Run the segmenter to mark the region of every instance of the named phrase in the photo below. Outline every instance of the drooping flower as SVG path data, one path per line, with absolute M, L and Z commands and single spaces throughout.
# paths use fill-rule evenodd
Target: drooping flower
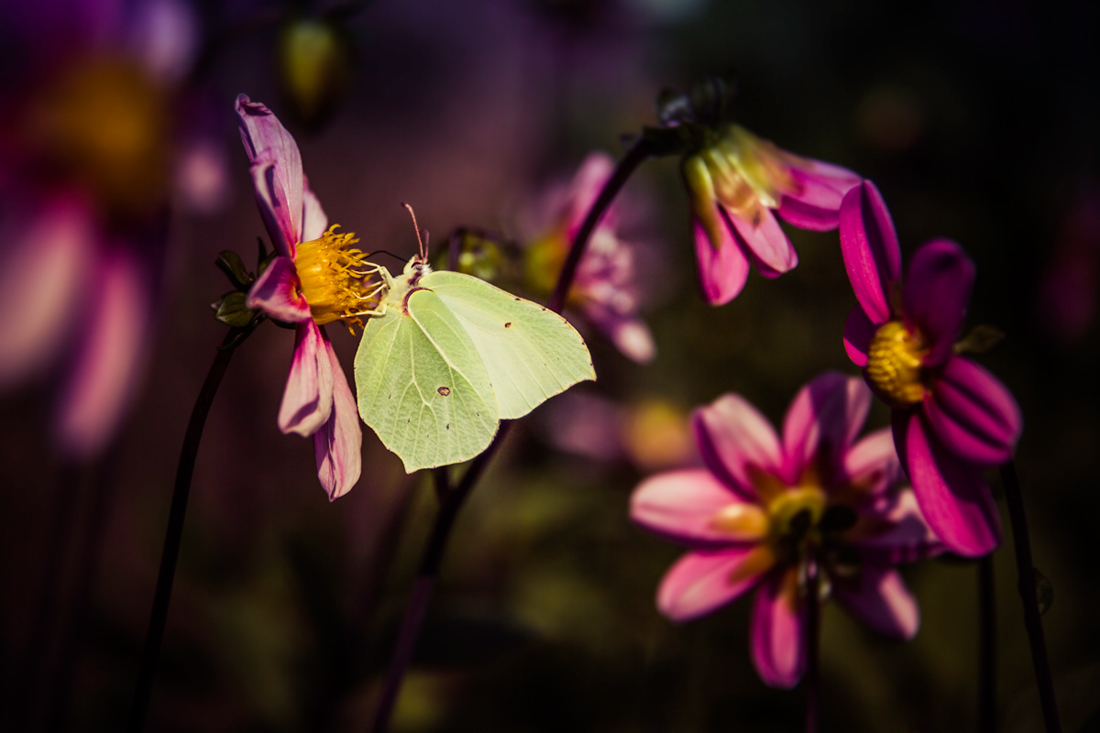
M 974 264 L 956 243 L 937 239 L 922 246 L 913 256 L 908 277 L 902 282 L 900 251 L 894 226 L 880 192 L 867 180 L 846 195 L 840 211 L 840 236 L 846 268 L 859 303 L 846 322 L 844 341 L 849 357 L 860 367 L 873 391 L 892 408 L 892 424 L 896 446 L 928 523 L 952 551 L 967 556 L 984 555 L 1000 543 L 1000 523 L 995 502 L 982 474 L 985 468 L 1009 461 L 1023 426 L 1018 404 L 1002 383 L 983 368 L 954 352 L 966 311 L 975 274 Z
M 713 305 L 726 304 L 740 293 L 747 279 L 750 261 L 764 277 L 774 278 L 794 268 L 799 263 L 795 251 L 772 211 L 794 226 L 821 232 L 837 227 L 839 206 L 846 192 L 862 179 L 845 168 L 814 160 L 797 157 L 756 136 L 736 124 L 726 123 L 702 133 L 705 140 L 698 150 L 682 159 L 682 174 L 691 200 L 698 269 L 705 297 Z
M 268 108 L 240 94 L 235 102 L 241 136 L 249 161 L 257 202 L 278 255 L 271 260 L 250 289 L 246 304 L 279 321 L 296 324 L 296 339 L 292 363 L 278 416 L 281 432 L 313 437 L 320 482 L 332 500 L 348 492 L 360 477 L 362 437 L 356 402 L 323 325 L 336 321 L 360 325 L 376 304 L 382 287 L 372 278 L 377 269 L 366 261 L 366 254 L 353 246 L 358 241 L 351 233 L 336 233 L 337 225 L 330 226 L 317 198 L 309 189 L 296 142 Z
M 587 249 L 579 264 L 567 304 L 578 309 L 612 340 L 621 353 L 638 363 L 647 363 L 656 356 L 656 348 L 648 326 L 637 314 L 641 300 L 636 277 L 635 253 L 632 246 L 618 237 L 616 211 L 614 206 L 606 212 L 590 238 Z M 531 239 L 533 243 L 526 251 L 526 269 L 528 284 L 545 293 L 551 292 L 577 232 L 614 168 L 614 161 L 604 153 L 592 153 L 584 160 L 565 193 L 553 189 L 545 195 L 543 203 L 548 213 L 535 229 L 539 230 Z
M 894 565 L 939 553 L 942 548 L 924 520 L 910 489 L 901 485 L 903 478 L 888 428 L 856 440 L 872 400 L 869 390 L 859 379 L 828 372 L 806 384 L 790 404 L 780 438 L 764 417 L 739 395 L 728 394 L 693 413 L 693 425 L 705 468 L 671 471 L 648 478 L 637 487 L 631 499 L 631 517 L 646 528 L 690 548 L 662 579 L 656 599 L 660 611 L 675 621 L 689 620 L 713 611 L 756 588 L 751 625 L 751 654 L 760 677 L 771 686 L 789 688 L 799 681 L 805 666 L 806 569 L 811 561 L 819 570 L 822 597 L 834 597 L 854 616 L 882 634 L 899 639 L 912 639 L 919 627 L 919 610 Z

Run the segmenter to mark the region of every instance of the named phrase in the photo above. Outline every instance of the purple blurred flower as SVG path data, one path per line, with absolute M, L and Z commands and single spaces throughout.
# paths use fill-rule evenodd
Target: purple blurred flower
M 798 257 L 771 210 L 775 210 L 785 221 L 804 229 L 823 231 L 837 227 L 839 207 L 845 193 L 862 179 L 847 169 L 817 161 L 797 157 L 756 136 L 738 125 L 728 124 L 710 133 L 710 143 L 683 160 L 682 172 L 692 204 L 698 270 L 705 297 L 713 305 L 725 304 L 737 296 L 745 285 L 751 261 L 762 275 L 772 279 L 797 266 Z
M 631 246 L 618 237 L 615 206 L 608 210 L 592 235 L 585 253 L 578 267 L 568 304 L 582 311 L 587 318 L 609 337 L 622 354 L 639 363 L 647 363 L 655 357 L 656 349 L 649 328 L 638 315 L 640 300 L 636 278 L 635 254 Z M 566 191 L 552 190 L 545 194 L 543 204 L 549 213 L 550 222 L 537 227 L 541 232 L 526 252 L 527 279 L 534 287 L 545 292 L 551 291 L 577 232 L 614 168 L 614 162 L 607 154 L 597 152 L 589 155 L 583 162 Z
M 55 431 L 62 450 L 80 460 L 98 454 L 114 435 L 137 384 L 152 331 L 166 238 L 166 209 L 173 192 L 173 171 L 187 156 L 173 136 L 180 79 L 190 66 L 197 37 L 190 7 L 180 0 L 151 0 L 128 4 L 87 0 L 42 0 L 31 3 L 6 3 L 0 9 L 0 92 L 5 101 L 0 130 L 0 306 L 20 317 L 5 319 L 0 327 L 0 388 L 11 388 L 60 363 L 65 371 L 56 408 Z
M 278 416 L 278 426 L 284 432 L 313 437 L 319 478 L 331 501 L 348 492 L 360 477 L 362 436 L 355 399 L 323 326 L 337 320 L 359 325 L 376 304 L 381 287 L 370 278 L 376 269 L 366 262 L 366 254 L 352 246 L 358 241 L 353 234 L 337 234 L 307 184 L 297 143 L 269 109 L 241 94 L 235 102 L 241 136 L 249 161 L 257 202 L 277 253 L 251 287 L 247 301 L 248 307 L 261 310 L 273 319 L 296 324 L 296 342 L 290 372 Z
M 862 367 L 869 386 L 893 409 L 892 420 L 895 442 L 925 517 L 947 546 L 959 555 L 978 556 L 992 551 L 1000 543 L 1000 524 L 995 503 L 983 477 L 983 469 L 1009 460 L 1023 426 L 1016 401 L 1001 382 L 977 364 L 955 354 L 953 348 L 961 330 L 975 274 L 974 264 L 957 244 L 942 239 L 927 243 L 914 254 L 908 278 L 902 284 L 900 252 L 893 222 L 877 188 L 868 180 L 845 195 L 840 214 L 840 237 L 845 264 L 859 304 L 851 314 L 845 328 L 845 346 L 852 361 Z
M 870 406 L 871 394 L 861 380 L 827 372 L 803 386 L 787 411 L 781 439 L 762 415 L 738 394 L 728 394 L 693 413 L 696 439 L 706 467 L 661 473 L 640 483 L 631 499 L 631 516 L 643 526 L 691 548 L 666 574 L 657 593 L 658 609 L 675 621 L 687 620 L 708 613 L 756 588 L 751 630 L 752 656 L 759 675 L 770 686 L 789 688 L 797 683 L 804 670 L 805 576 L 808 562 L 821 568 L 821 592 L 834 596 L 853 615 L 882 634 L 901 639 L 912 639 L 919 627 L 919 610 L 894 565 L 940 553 L 941 547 L 924 520 L 910 489 L 901 487 L 903 477 L 888 429 L 880 430 L 855 442 Z

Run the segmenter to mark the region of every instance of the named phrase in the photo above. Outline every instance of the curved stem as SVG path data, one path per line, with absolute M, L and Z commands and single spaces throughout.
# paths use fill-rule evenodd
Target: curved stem
M 812 559 L 807 564 L 806 591 L 806 672 L 805 676 L 806 692 L 806 733 L 817 733 L 818 727 L 819 697 L 819 647 L 820 625 L 819 569 L 816 562 Z
M 979 733 L 996 733 L 996 619 L 993 556 L 989 554 L 980 559 L 978 567 L 979 619 Z
M 138 733 L 144 728 L 154 675 L 163 637 L 170 600 L 195 462 L 206 419 L 219 386 L 235 349 L 230 347 L 236 344 L 241 335 L 247 336 L 257 323 L 243 329 L 235 328 L 229 331 L 222 345 L 218 350 L 195 404 L 186 430 L 177 471 L 162 556 L 146 639 L 134 697 L 127 724 L 127 732 Z
M 405 609 L 371 730 L 375 733 L 387 733 L 403 679 L 408 669 L 439 572 L 444 553 L 458 513 L 510 429 L 511 422 L 503 422 L 493 440 L 484 452 L 475 457 L 457 487 L 448 491 L 440 490 L 441 505 L 422 557 L 417 577 Z M 620 161 L 593 204 L 573 241 L 548 305 L 549 309 L 560 314 L 576 274 L 577 268 L 593 232 L 617 194 L 634 171 L 650 154 L 647 144 L 641 138 Z M 437 487 L 446 487 L 445 475 L 436 474 Z
M 1014 461 L 1010 460 L 1001 466 L 1000 472 L 1009 512 L 1018 572 L 1018 588 L 1023 605 L 1025 625 L 1028 636 L 1045 726 L 1047 733 L 1062 733 L 1050 670 L 1036 592 L 1036 584 L 1027 523 L 1021 492 Z

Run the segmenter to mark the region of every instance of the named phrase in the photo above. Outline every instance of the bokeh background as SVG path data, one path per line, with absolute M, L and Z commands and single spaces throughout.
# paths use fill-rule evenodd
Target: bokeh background
M 1043 619 L 1066 730 L 1100 730 L 1100 585 L 1098 581 L 1100 327 L 1095 321 L 1100 247 L 1100 20 L 1097 5 L 1083 1 L 882 3 L 865 0 L 512 0 L 337 3 L 194 2 L 156 38 L 190 39 L 181 71 L 164 88 L 174 178 L 153 215 L 111 204 L 167 238 L 165 245 L 132 244 L 148 264 L 150 341 L 132 381 L 136 391 L 119 429 L 90 460 L 72 460 L 51 428 L 65 355 L 0 394 L 0 678 L 6 729 L 105 730 L 120 728 L 132 695 L 184 426 L 224 330 L 208 306 L 230 288 L 213 263 L 219 251 L 234 248 L 252 266 L 261 226 L 231 106 L 239 91 L 268 104 L 296 135 L 311 184 L 332 221 L 358 233 L 364 247 L 410 256 L 416 240 L 401 201 L 411 202 L 438 248 L 455 226 L 471 226 L 519 237 L 521 212 L 595 148 L 621 155 L 620 136 L 656 122 L 652 101 L 663 87 L 685 88 L 705 74 L 738 71 L 737 120 L 787 150 L 849 167 L 876 181 L 893 213 L 905 258 L 930 237 L 951 237 L 967 248 L 979 271 L 968 323 L 995 325 L 1008 337 L 981 361 L 1015 392 L 1026 419 L 1017 455 L 1038 566 L 1054 586 L 1054 603 Z M 697 294 L 686 201 L 674 160 L 646 163 L 623 192 L 623 234 L 636 248 L 658 357 L 643 367 L 624 358 L 596 332 L 587 331 L 599 379 L 554 399 L 517 425 L 460 518 L 393 728 L 403 731 L 799 731 L 803 695 L 766 688 L 749 662 L 747 601 L 679 626 L 658 615 L 653 599 L 658 580 L 680 550 L 633 527 L 626 514 L 630 491 L 648 473 L 695 459 L 684 427 L 691 408 L 739 391 L 777 423 L 798 386 L 825 369 L 854 372 L 841 347 L 843 321 L 854 304 L 835 234 L 787 230 L 802 259 L 797 269 L 771 282 L 754 275 L 737 301 L 712 309 Z M 317 483 L 310 441 L 280 434 L 274 422 L 293 346 L 290 333 L 265 324 L 237 351 L 210 415 L 199 455 L 149 731 L 346 731 L 367 729 L 397 624 L 436 505 L 427 476 L 410 476 L 365 428 L 362 478 L 352 493 L 330 504 Z M 831 605 L 824 611 L 822 729 L 857 731 L 964 731 L 977 725 L 977 565 L 943 558 L 905 570 L 924 616 L 917 640 L 903 645 L 881 641 Z M 28 164 L 11 123 L 18 104 L 82 58 L 66 43 L 77 15 L 43 13 L 37 25 L 7 25 L 2 61 L 4 224 L 17 219 Z M 996 554 L 999 712 L 1005 732 L 1041 729 L 1010 546 Z M 308 102 L 286 65 L 286 34 L 320 18 L 332 23 L 337 45 L 321 96 Z M 32 318 L 45 294 L 31 292 L 2 315 L 8 321 Z M 357 339 L 329 329 L 349 376 Z M 76 339 L 89 313 L 77 302 L 65 316 L 67 339 Z M 886 425 L 885 411 L 874 411 L 870 427 Z

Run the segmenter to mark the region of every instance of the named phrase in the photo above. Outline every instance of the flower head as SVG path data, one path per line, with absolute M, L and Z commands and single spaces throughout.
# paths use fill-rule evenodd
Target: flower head
M 861 179 L 846 169 L 818 161 L 801 158 L 784 151 L 735 124 L 725 123 L 703 133 L 704 143 L 682 160 L 682 172 L 692 205 L 698 267 L 704 293 L 709 302 L 716 305 L 728 302 L 739 294 L 747 278 L 750 260 L 765 277 L 773 278 L 797 266 L 798 257 L 772 212 L 800 228 L 822 231 L 837 227 L 839 205 L 845 193 Z
M 940 552 L 940 545 L 926 524 L 909 488 L 901 487 L 902 475 L 888 430 L 878 431 L 856 441 L 870 405 L 871 394 L 861 380 L 827 372 L 804 386 L 788 409 L 781 438 L 747 400 L 730 393 L 694 413 L 693 422 L 705 468 L 673 471 L 652 476 L 637 487 L 631 499 L 631 517 L 648 529 L 688 546 L 690 551 L 667 572 L 658 591 L 658 609 L 674 620 L 686 620 L 706 614 L 756 588 L 751 635 L 753 661 L 764 682 L 775 687 L 793 687 L 804 669 L 805 569 L 811 561 L 821 569 L 822 590 L 875 630 L 894 638 L 911 639 L 919 627 L 919 611 L 894 565 Z
M 1000 524 L 995 503 L 983 477 L 983 469 L 1009 460 L 1023 426 L 1018 405 L 1003 384 L 983 368 L 954 352 L 955 341 L 959 338 L 975 274 L 974 265 L 957 243 L 939 239 L 925 244 L 914 255 L 908 277 L 902 282 L 900 250 L 891 217 L 876 187 L 868 180 L 846 194 L 840 212 L 840 235 L 844 261 L 859 304 L 852 312 L 845 327 L 845 347 L 852 361 L 861 367 L 872 390 L 893 409 L 892 423 L 896 445 L 924 513 L 933 529 L 953 552 L 971 556 L 986 554 L 1000 543 Z
M 335 232 L 338 225 L 328 226 L 326 216 L 303 174 L 300 152 L 293 138 L 269 109 L 241 94 L 235 102 L 242 142 L 249 157 L 257 201 L 277 253 L 250 288 L 246 304 L 277 320 L 296 324 L 296 343 L 291 368 L 278 417 L 280 430 L 314 438 L 319 478 L 331 500 L 343 495 L 358 481 L 361 469 L 361 431 L 355 399 L 323 326 L 336 320 L 358 325 L 374 311 L 383 287 L 373 277 L 378 269 L 366 261 L 366 254 L 356 247 L 355 234 Z

